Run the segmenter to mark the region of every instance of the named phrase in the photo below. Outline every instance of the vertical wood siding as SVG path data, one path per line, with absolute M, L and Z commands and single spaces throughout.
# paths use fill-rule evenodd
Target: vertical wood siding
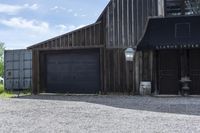
M 126 62 L 124 52 L 124 48 L 131 47 L 135 46 L 145 30 L 145 26 L 147 22 L 147 18 L 150 16 L 157 16 L 157 0 L 111 0 L 111 1 L 98 20 L 98 22 L 94 24 L 60 36 L 56 37 L 33 46 L 28 48 L 33 49 L 33 88 L 35 93 L 42 92 L 45 87 L 45 82 L 40 80 L 45 78 L 43 73 L 40 71 L 46 71 L 41 69 L 45 64 L 44 62 L 38 60 L 45 60 L 42 54 L 38 55 L 44 50 L 58 50 L 71 49 L 78 48 L 76 49 L 100 48 L 101 89 L 102 93 L 111 92 L 131 93 L 138 94 L 139 92 L 140 81 L 144 80 L 148 81 L 152 81 L 153 77 L 152 71 L 153 67 L 153 52 L 149 51 L 137 52 L 135 57 L 134 62 Z
M 106 92 L 117 92 L 128 93 L 139 94 L 140 81 L 153 81 L 153 51 L 149 51 L 137 52 L 135 58 L 133 62 L 126 62 L 125 58 L 124 49 L 128 47 L 132 47 L 136 46 L 138 42 L 141 38 L 145 31 L 146 26 L 148 17 L 153 16 L 157 16 L 157 11 L 158 9 L 157 4 L 157 0 L 111 0 L 111 2 L 108 6 L 105 12 L 106 16 L 106 32 L 105 30 L 106 38 L 106 42 L 105 59 L 104 64 L 105 70 L 104 74 L 105 88 Z
M 153 55 L 153 51 L 149 51 L 137 52 L 136 54 L 133 62 L 127 62 L 125 59 L 124 50 L 120 48 L 118 49 L 114 48 L 116 49 L 107 49 L 105 50 L 104 67 L 105 71 L 104 72 L 104 81 L 105 87 L 104 85 L 105 92 L 111 93 L 113 92 L 117 93 L 115 92 L 134 94 L 139 94 L 139 89 L 141 80 L 142 81 L 152 81 L 152 83 L 154 78 L 153 71 L 153 59 L 154 61 Z
M 102 32 L 103 32 L 101 28 L 102 28 L 102 26 L 101 22 L 98 22 L 96 23 L 82 28 L 65 34 L 48 40 L 32 46 L 27 49 L 31 49 L 47 50 L 58 49 L 63 49 L 76 48 L 93 47 L 103 46 L 103 41 L 102 39 L 104 38 Z
M 111 4 L 107 7 L 106 13 L 107 18 L 106 35 L 107 36 L 106 43 L 106 47 L 109 48 L 123 48 L 132 47 L 137 44 L 137 43 L 143 34 L 144 32 L 148 17 L 153 16 L 157 16 L 157 11 L 158 9 L 157 4 L 157 0 L 111 0 Z
M 40 78 L 39 74 L 40 76 L 39 63 L 39 51 L 37 50 L 33 50 L 32 53 L 32 75 L 33 79 L 32 77 L 32 83 L 33 93 L 35 94 L 39 93 L 40 89 L 40 81 L 39 76 Z

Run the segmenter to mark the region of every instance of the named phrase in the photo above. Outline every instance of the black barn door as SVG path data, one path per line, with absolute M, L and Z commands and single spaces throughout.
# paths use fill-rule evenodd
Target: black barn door
M 98 51 L 77 50 L 75 51 L 68 51 L 64 53 L 60 53 L 48 54 L 47 57 L 47 67 L 46 65 L 47 71 L 47 92 L 52 93 L 83 93 L 87 94 L 98 93 L 100 89 L 100 78 L 99 59 L 99 55 Z
M 190 68 L 189 72 L 191 81 L 192 81 L 190 85 L 191 85 L 191 89 L 190 94 L 195 95 L 199 95 L 200 93 L 200 50 L 189 50 L 189 70 Z
M 159 94 L 173 94 L 177 95 L 179 90 L 179 64 L 180 58 L 179 60 L 179 55 L 178 51 L 174 50 L 160 50 L 162 51 L 158 51 L 158 80 Z

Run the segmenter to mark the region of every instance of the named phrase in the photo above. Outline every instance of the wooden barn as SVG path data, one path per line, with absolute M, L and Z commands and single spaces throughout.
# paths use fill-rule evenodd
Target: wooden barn
M 34 94 L 41 93 L 89 93 L 94 94 L 98 93 L 103 94 L 115 93 L 134 94 L 171 94 L 179 95 L 184 85 L 189 88 L 189 94 L 200 94 L 200 41 L 200 16 L 194 16 L 195 12 L 190 3 L 188 5 L 187 0 L 111 0 L 95 23 L 79 29 L 45 41 L 27 48 L 32 50 L 33 56 L 32 68 L 33 90 Z M 133 61 L 127 61 L 125 57 L 125 49 L 130 48 L 135 52 Z M 146 82 L 151 83 L 151 87 L 146 89 L 140 86 L 142 82 Z M 184 78 L 187 79 L 184 84 L 181 82 Z

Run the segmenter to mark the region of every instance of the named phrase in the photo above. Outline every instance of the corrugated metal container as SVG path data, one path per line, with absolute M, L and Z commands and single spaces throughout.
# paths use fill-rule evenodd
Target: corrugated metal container
M 4 53 L 4 79 L 5 89 L 10 90 L 28 89 L 30 89 L 32 84 L 32 52 L 27 50 L 5 50 Z

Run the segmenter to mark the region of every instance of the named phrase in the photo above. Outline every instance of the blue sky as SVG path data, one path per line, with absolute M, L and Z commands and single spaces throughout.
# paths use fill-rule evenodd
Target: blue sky
M 101 13 L 109 1 L 110 0 L 0 0 L 0 42 L 4 42 L 6 45 L 6 49 L 21 49 L 26 47 L 37 43 L 58 35 L 62 34 L 95 22 L 98 17 Z

